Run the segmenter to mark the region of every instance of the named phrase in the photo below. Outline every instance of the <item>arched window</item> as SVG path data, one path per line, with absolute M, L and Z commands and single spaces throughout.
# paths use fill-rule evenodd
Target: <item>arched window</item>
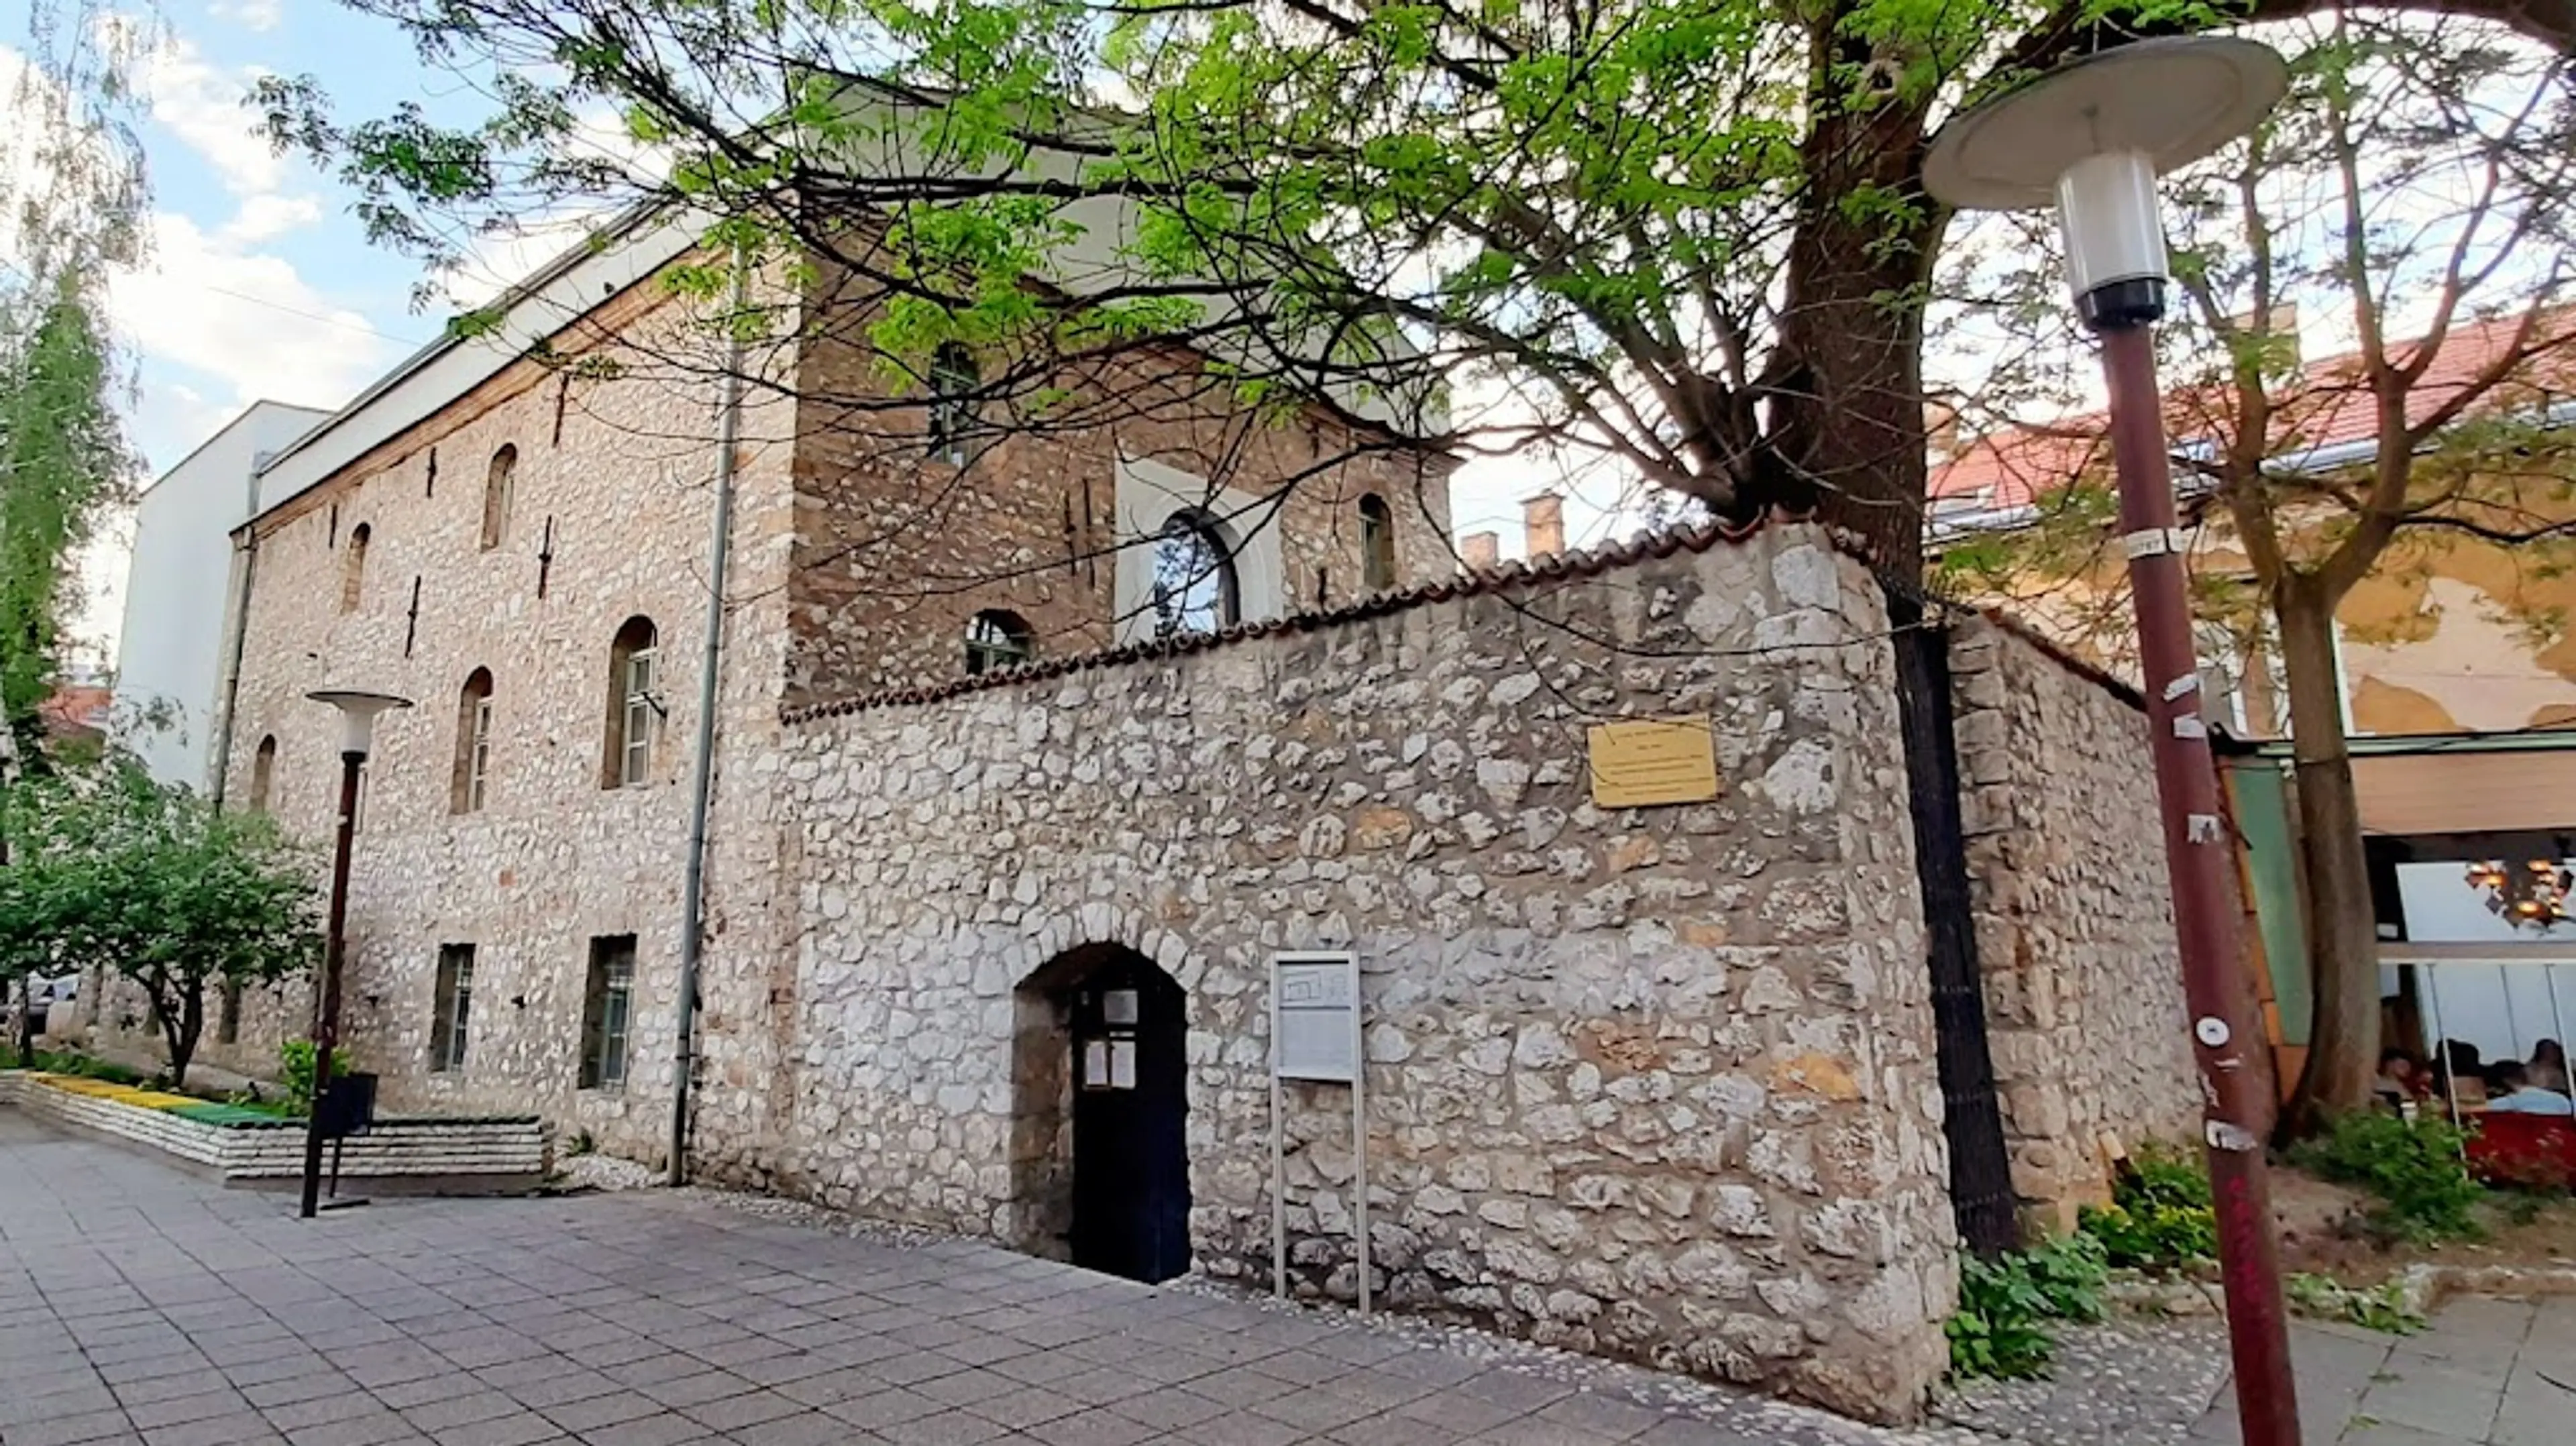
M 1034 655 L 1034 637 L 1029 625 L 1016 614 L 1001 609 L 978 612 L 969 622 L 966 635 L 966 671 L 971 675 L 1013 666 L 1029 660 Z
M 344 553 L 340 609 L 344 613 L 356 610 L 362 598 L 364 569 L 372 534 L 370 524 L 360 523 L 350 533 Z
M 657 691 L 657 631 L 649 619 L 638 615 L 625 621 L 612 641 L 607 708 L 607 743 L 602 786 L 611 788 L 645 786 L 652 781 L 654 743 L 662 710 Z
M 971 352 L 959 342 L 942 344 L 934 353 L 929 370 L 928 449 L 934 459 L 961 466 L 967 461 L 967 440 L 974 421 L 973 396 L 981 382 L 980 369 Z
M 483 550 L 498 548 L 505 539 L 513 505 L 514 474 L 518 456 L 514 445 L 504 444 L 492 457 L 487 474 L 480 544 Z
M 1397 582 L 1394 521 L 1389 505 L 1378 495 L 1371 493 L 1362 495 L 1358 503 L 1363 564 L 1363 584 L 1365 592 L 1376 593 L 1393 589 Z
M 278 746 L 274 734 L 262 737 L 255 750 L 248 805 L 251 812 L 264 814 L 269 811 L 273 788 Z
M 1239 590 L 1231 550 L 1217 522 L 1198 512 L 1185 511 L 1172 515 L 1154 545 L 1152 599 L 1157 637 L 1189 632 L 1212 633 L 1239 621 Z
M 459 693 L 451 793 L 451 811 L 460 814 L 480 811 L 485 804 L 490 757 L 494 683 L 490 670 L 478 667 L 468 677 Z

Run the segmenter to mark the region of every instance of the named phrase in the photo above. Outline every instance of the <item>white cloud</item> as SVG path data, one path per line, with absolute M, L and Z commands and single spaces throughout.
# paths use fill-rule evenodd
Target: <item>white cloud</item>
M 246 197 L 276 193 L 284 188 L 288 173 L 286 160 L 274 152 L 265 136 L 256 131 L 254 114 L 242 106 L 254 73 L 225 72 L 210 64 L 190 41 L 175 37 L 145 65 L 140 85 L 149 97 L 152 117 L 208 162 L 228 191 Z
M 210 7 L 211 14 L 217 19 L 233 22 L 253 31 L 266 32 L 275 29 L 283 20 L 283 0 L 216 0 Z
M 221 228 L 220 235 L 225 242 L 238 246 L 255 245 L 318 222 L 323 215 L 320 201 L 309 195 L 262 194 L 245 197 L 235 216 Z
M 232 391 L 220 404 L 233 408 L 264 397 L 305 404 L 338 406 L 398 356 L 398 344 L 368 330 L 365 316 L 334 303 L 306 283 L 282 257 L 243 253 L 182 215 L 156 213 L 152 219 L 153 249 L 146 267 L 117 276 L 110 284 L 110 308 L 119 326 L 146 355 L 219 379 Z

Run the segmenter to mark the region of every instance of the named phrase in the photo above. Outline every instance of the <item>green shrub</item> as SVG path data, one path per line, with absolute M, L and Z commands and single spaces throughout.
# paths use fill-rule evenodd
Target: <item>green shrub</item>
M 44 1073 L 96 1079 L 115 1084 L 136 1085 L 146 1082 L 147 1075 L 143 1072 L 110 1062 L 75 1053 L 38 1050 L 24 1066 Z M 0 1065 L 13 1068 L 21 1066 L 13 1051 L 0 1047 Z
M 311 1108 L 314 1084 L 315 1047 L 310 1040 L 290 1039 L 280 1044 L 281 1085 L 286 1103 L 297 1118 L 305 1115 Z M 332 1054 L 334 1078 L 345 1076 L 352 1068 L 350 1055 L 345 1048 L 336 1048 Z
M 2114 1184 L 2114 1203 L 2108 1207 L 2088 1207 L 2079 1213 L 2079 1230 L 2101 1241 L 2111 1266 L 2166 1273 L 2215 1258 L 2217 1243 L 2210 1185 L 2198 1164 L 2179 1150 L 2159 1146 L 2144 1150 Z
M 2363 1111 L 2337 1117 L 2325 1135 L 2302 1143 L 2292 1151 L 2291 1161 L 2329 1180 L 2366 1189 L 2376 1201 L 2364 1218 L 2371 1232 L 2383 1239 L 2422 1243 L 2481 1235 L 2473 1210 L 2486 1194 L 2466 1169 L 2463 1135 L 2446 1121 L 2427 1111 L 2411 1122 L 2381 1111 Z
M 2426 1328 L 2426 1320 L 2404 1304 L 2401 1281 L 2391 1280 L 2370 1288 L 2352 1288 L 2323 1275 L 2293 1272 L 2284 1282 L 2285 1297 L 2293 1310 L 2302 1315 L 2348 1323 L 2389 1334 L 2411 1334 Z
M 2053 1355 L 2054 1339 L 2048 1323 L 2053 1320 L 2096 1321 L 2101 1318 L 2107 1262 L 2101 1242 L 2080 1232 L 2026 1252 L 1992 1258 L 1962 1257 L 1960 1306 L 1945 1327 L 1950 1344 L 1952 1374 L 1962 1377 L 2028 1377 L 2042 1374 Z

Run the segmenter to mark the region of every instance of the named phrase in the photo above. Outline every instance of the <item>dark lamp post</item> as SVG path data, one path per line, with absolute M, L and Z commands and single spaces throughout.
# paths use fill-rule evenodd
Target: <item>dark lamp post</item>
M 391 695 L 357 690 L 322 689 L 309 694 L 310 699 L 333 706 L 341 716 L 340 752 L 342 767 L 322 977 L 312 1031 L 315 1056 L 299 1214 L 310 1219 L 317 1213 L 324 1141 L 323 1101 L 337 1044 L 345 943 L 345 925 L 355 816 L 362 768 L 370 751 L 375 720 L 384 712 L 411 707 L 409 700 Z
M 2288 67 L 2271 48 L 2239 38 L 2201 37 L 2133 43 L 2069 65 L 1958 116 L 1935 137 L 1924 179 L 1933 198 L 1963 209 L 2022 210 L 2054 204 L 2060 216 L 2077 314 L 2101 341 L 2120 500 L 2119 524 L 2131 582 L 2195 1060 L 2203 1084 L 2205 1142 L 2212 1180 L 2242 1439 L 2251 1446 L 2296 1446 L 2300 1436 L 2263 1150 L 2272 1105 L 2256 1052 L 2266 1048 L 2246 985 L 2230 873 L 2233 857 L 2204 719 L 2152 338 L 2169 280 L 2156 192 L 2156 177 L 2252 131 L 2287 91 Z

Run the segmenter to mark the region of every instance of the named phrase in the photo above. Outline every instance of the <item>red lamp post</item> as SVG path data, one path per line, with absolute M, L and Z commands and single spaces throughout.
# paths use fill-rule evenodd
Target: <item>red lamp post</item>
M 1963 209 L 2059 209 L 2077 313 L 2101 341 L 2120 500 L 2119 521 L 2132 587 L 2177 929 L 2205 1110 L 2204 1136 L 2213 1185 L 2242 1439 L 2251 1446 L 2297 1446 L 2300 1434 L 2263 1146 L 2271 1103 L 2249 1053 L 2265 1047 L 2241 974 L 2242 953 L 2229 873 L 2233 861 L 2204 720 L 2151 328 L 2163 315 L 2168 274 L 2155 179 L 2251 131 L 2287 91 L 2287 66 L 2272 49 L 2240 38 L 2202 37 L 2134 43 L 2081 60 L 1957 116 L 1935 137 L 1924 178 L 1934 198 Z

